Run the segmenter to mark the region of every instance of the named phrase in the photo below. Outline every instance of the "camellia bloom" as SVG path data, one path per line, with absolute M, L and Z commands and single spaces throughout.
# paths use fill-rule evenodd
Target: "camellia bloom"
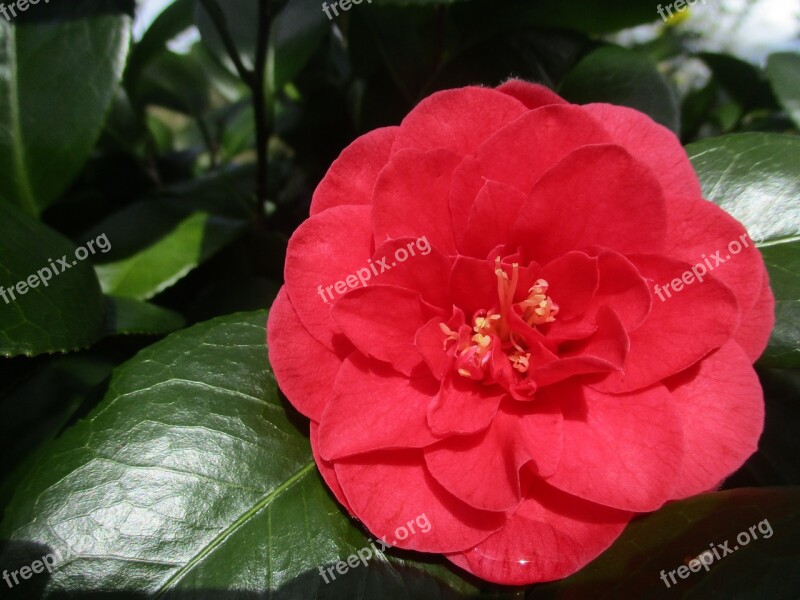
M 505 584 L 524 584 L 566 577 L 606 550 L 635 514 L 655 510 L 668 501 L 714 489 L 755 451 L 763 423 L 762 389 L 751 365 L 764 349 L 773 323 L 773 299 L 762 259 L 741 224 L 702 196 L 698 180 L 676 136 L 638 111 L 608 104 L 571 105 L 542 86 L 512 80 L 496 89 L 469 87 L 436 93 L 421 102 L 398 126 L 375 130 L 352 143 L 334 163 L 314 194 L 310 215 L 289 240 L 284 285 L 272 309 L 268 325 L 270 360 L 280 387 L 294 406 L 311 420 L 311 443 L 319 469 L 336 498 L 373 533 L 402 548 L 444 554 L 450 561 L 484 579 Z M 432 524 L 428 533 L 397 536 L 398 528 L 423 513 Z

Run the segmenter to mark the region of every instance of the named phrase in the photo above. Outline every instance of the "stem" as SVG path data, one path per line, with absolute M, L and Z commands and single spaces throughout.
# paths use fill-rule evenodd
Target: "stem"
M 263 215 L 263 203 L 268 199 L 268 184 L 269 180 L 268 163 L 268 150 L 269 140 L 272 134 L 272 116 L 267 106 L 266 73 L 267 58 L 272 19 L 270 0 L 259 0 L 258 25 L 258 31 L 252 92 L 256 130 L 257 159 L 256 182 L 256 196 L 259 203 L 258 214 Z
M 221 9 L 215 0 L 199 0 L 211 19 L 224 45 L 226 52 L 233 63 L 239 76 L 248 86 L 252 88 L 253 82 L 253 73 L 245 67 L 228 28 L 225 16 Z
M 268 163 L 268 145 L 272 132 L 272 120 L 271 109 L 267 106 L 266 71 L 268 49 L 273 16 L 271 10 L 270 0 L 258 0 L 258 26 L 254 69 L 250 70 L 244 65 L 228 29 L 226 18 L 216 0 L 200 0 L 220 35 L 226 51 L 242 80 L 250 89 L 254 111 L 256 133 L 257 157 L 256 182 L 257 218 L 263 224 L 265 217 L 262 204 L 268 199 L 268 184 L 269 180 Z

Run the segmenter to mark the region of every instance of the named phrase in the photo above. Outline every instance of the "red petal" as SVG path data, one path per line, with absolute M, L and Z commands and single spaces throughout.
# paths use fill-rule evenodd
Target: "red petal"
M 344 292 L 359 285 L 354 273 L 366 266 L 373 249 L 370 221 L 370 208 L 366 206 L 339 206 L 324 211 L 302 223 L 295 231 L 288 243 L 286 263 L 284 272 L 287 292 L 301 322 L 312 336 L 330 349 L 334 350 L 334 337 L 342 334 L 330 314 L 331 305 L 341 294 L 333 287 L 340 282 Z M 344 281 L 351 275 L 354 286 L 349 286 Z
M 428 244 L 425 239 L 400 238 L 388 241 L 377 248 L 372 260 L 375 265 L 375 271 L 379 274 L 369 282 L 402 287 L 417 291 L 426 302 L 433 305 L 450 309 L 451 305 L 447 288 L 442 282 L 447 282 L 454 260 Z M 401 260 L 407 254 L 408 258 Z
M 696 282 L 683 288 L 678 292 L 671 292 L 671 298 L 662 290 L 663 302 L 657 295 L 653 300 L 652 309 L 644 323 L 630 334 L 630 349 L 623 374 L 612 374 L 594 387 L 605 392 L 625 392 L 645 387 L 684 370 L 730 339 L 738 324 L 739 310 L 736 299 L 728 288 L 714 279 L 707 279 L 701 283 Z M 638 255 L 630 257 L 641 273 L 655 284 L 661 286 L 690 269 L 689 264 L 654 255 Z
M 659 385 L 627 395 L 607 395 L 588 388 L 567 383 L 561 386 L 548 387 L 541 391 L 542 397 L 560 401 L 564 416 L 564 445 L 560 462 L 555 473 L 547 479 L 548 483 L 568 493 L 610 507 L 639 512 L 655 510 L 670 498 L 680 472 L 684 453 L 681 420 L 666 388 Z
M 618 371 L 622 369 L 629 349 L 629 339 L 620 318 L 614 310 L 604 306 L 597 312 L 597 330 L 584 340 L 561 345 L 558 359 L 533 369 L 531 375 L 540 387 L 547 386 L 577 375 Z
M 744 226 L 718 206 L 707 200 L 675 196 L 667 198 L 668 220 L 667 240 L 670 257 L 695 265 L 704 263 L 705 258 L 709 258 L 713 268 L 708 273 L 732 290 L 740 292 L 737 296 L 743 313 L 749 312 L 756 303 L 765 271 L 760 253 L 748 235 Z M 723 264 L 717 264 L 717 252 Z
M 660 186 L 650 170 L 638 162 L 619 146 L 607 145 L 594 145 L 581 148 L 571 153 L 543 176 L 534 187 L 528 202 L 523 205 L 516 226 L 515 241 L 526 250 L 530 258 L 545 262 L 572 250 L 581 250 L 594 246 L 604 246 L 624 254 L 632 252 L 658 252 L 665 246 L 666 212 Z
M 525 194 L 513 187 L 494 181 L 486 181 L 471 207 L 471 211 L 463 240 L 460 244 L 460 249 L 463 254 L 481 259 L 485 259 L 493 249 L 500 245 L 507 243 L 511 238 L 512 228 L 516 220 L 520 208 L 527 198 Z
M 681 498 L 711 490 L 741 466 L 748 457 L 756 451 L 764 420 L 763 392 L 758 378 L 750 365 L 750 359 L 735 342 L 730 342 L 687 371 L 665 382 L 672 391 L 674 403 L 683 422 L 686 452 L 672 497 Z
M 382 285 L 374 285 L 367 288 L 356 289 L 346 295 L 333 306 L 332 315 L 346 336 L 362 354 L 390 364 L 397 370 L 406 375 L 410 375 L 413 370 L 422 364 L 422 357 L 414 345 L 414 339 L 417 331 L 433 316 L 431 311 L 423 305 L 418 292 L 404 288 Z
M 739 326 L 734 335 L 734 340 L 740 345 L 750 358 L 751 362 L 755 362 L 765 350 L 775 322 L 775 300 L 769 284 L 769 276 L 762 262 L 764 273 L 760 293 L 756 302 L 751 310 L 743 315 Z
M 392 150 L 393 154 L 403 149 L 410 148 L 424 151 L 445 148 L 461 156 L 470 155 L 479 144 L 497 130 L 524 113 L 526 109 L 522 103 L 508 95 L 489 88 L 475 87 L 465 87 L 437 92 L 422 100 L 403 120 Z
M 343 360 L 334 352 L 329 350 L 313 338 L 303 326 L 290 302 L 284 285 L 280 291 L 271 308 L 267 325 L 267 341 L 270 364 L 280 388 L 296 409 L 306 416 L 316 421 L 320 419 L 325 406 L 331 399 L 335 379 Z
M 424 152 L 417 150 L 404 150 L 395 155 L 381 173 L 375 187 L 372 219 L 376 245 L 380 245 L 390 238 L 420 238 L 424 235 L 430 244 L 446 254 L 454 254 L 455 250 L 448 203 L 451 175 L 459 161 L 458 155 L 446 150 Z
M 371 205 L 373 189 L 380 172 L 389 160 L 390 151 L 399 127 L 387 127 L 374 130 L 358 138 L 347 147 L 333 163 L 315 191 L 311 203 L 310 212 L 312 216 L 332 207 L 342 205 Z
M 310 438 L 312 454 L 322 477 L 328 487 L 335 497 L 345 508 L 353 516 L 352 511 L 336 476 L 334 466 L 332 462 L 325 461 L 319 454 L 319 424 L 312 420 L 310 423 Z
M 548 88 L 542 85 L 532 83 L 518 79 L 511 79 L 496 88 L 499 91 L 509 95 L 515 98 L 521 102 L 529 109 L 535 109 L 545 105 L 556 104 L 567 104 L 567 101 L 562 98 Z
M 526 194 L 544 174 L 570 153 L 588 144 L 599 144 L 612 141 L 605 130 L 601 127 L 579 107 L 572 105 L 550 105 L 529 112 L 493 135 L 478 148 L 474 160 L 467 160 L 454 172 L 450 203 L 456 237 L 459 243 L 467 224 L 466 216 L 485 181 L 492 180 L 514 187 Z
M 394 371 L 389 367 L 354 352 L 344 362 L 335 386 L 335 391 L 322 417 L 320 429 L 320 454 L 327 460 L 333 460 L 352 455 L 381 449 L 422 447 L 440 440 L 431 433 L 427 423 L 427 412 L 428 406 L 438 390 L 439 383 L 429 375 L 410 379 Z
M 504 392 L 496 385 L 489 386 L 461 376 L 451 371 L 446 373 L 438 393 L 428 408 L 428 423 L 432 431 L 437 435 L 468 434 L 479 432 L 489 426 L 497 411 Z
M 450 492 L 475 508 L 496 511 L 512 509 L 520 503 L 520 471 L 527 463 L 540 474 L 549 475 L 554 471 L 561 455 L 562 443 L 562 415 L 557 403 L 524 403 L 509 403 L 501 408 L 491 426 L 483 432 L 470 436 L 455 436 L 425 449 L 426 463 L 431 474 Z
M 338 478 L 355 514 L 374 535 L 391 545 L 406 549 L 439 553 L 460 551 L 473 546 L 501 527 L 505 520 L 505 515 L 475 509 L 458 500 L 441 487 L 427 472 L 420 453 L 410 451 L 404 453 L 370 454 L 357 463 L 353 458 L 335 465 Z M 418 530 L 420 521 L 428 524 L 428 531 Z M 406 528 L 405 540 L 398 539 L 401 528 Z M 408 532 L 410 522 L 415 526 L 415 533 Z
M 684 149 L 679 140 L 669 129 L 653 121 L 650 117 L 639 111 L 630 108 L 607 104 L 598 103 L 586 105 L 582 107 L 606 129 L 615 143 L 623 147 L 649 167 L 657 175 L 666 194 L 683 194 L 700 198 L 702 194 L 698 179 Z
M 652 296 L 649 285 L 639 272 L 635 265 L 627 258 L 617 253 L 604 249 L 597 252 L 599 275 L 599 287 L 590 307 L 587 312 L 591 315 L 595 313 L 599 307 L 607 306 L 613 309 L 621 319 L 626 331 L 632 331 L 640 326 L 652 309 Z
M 542 269 L 541 277 L 547 281 L 549 285 L 548 293 L 559 307 L 558 320 L 568 320 L 584 313 L 589 303 L 596 293 L 598 288 L 599 275 L 598 268 L 598 259 L 581 252 L 570 252 L 551 261 Z
M 592 503 L 558 491 L 540 482 L 535 482 L 528 491 L 530 497 L 524 501 L 502 529 L 467 552 L 446 556 L 453 562 L 485 580 L 507 585 L 524 585 L 563 578 L 577 571 L 606 550 L 622 532 L 633 514 Z

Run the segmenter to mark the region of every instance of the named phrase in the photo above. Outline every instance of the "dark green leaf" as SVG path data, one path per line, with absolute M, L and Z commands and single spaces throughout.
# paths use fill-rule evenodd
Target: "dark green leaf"
M 71 351 L 88 346 L 100 338 L 103 332 L 104 306 L 99 284 L 90 264 L 77 259 L 75 246 L 64 237 L 28 216 L 12 205 L 0 203 L 0 303 L 0 355 L 9 356 L 24 354 L 29 356 L 47 353 Z
M 739 598 L 744 599 L 793 598 L 800 586 L 800 571 L 796 568 L 800 555 L 796 542 L 800 533 L 800 488 L 735 489 L 702 495 L 669 504 L 655 513 L 633 521 L 609 550 L 573 576 L 558 582 L 535 587 L 527 597 L 531 600 L 555 598 L 562 600 L 591 598 L 599 600 L 625 598 L 672 599 Z M 706 552 L 712 553 L 704 556 L 709 571 L 701 566 L 681 579 L 675 572 L 675 584 L 668 574 Z M 731 552 L 727 556 L 718 546 L 726 543 Z M 750 539 L 746 542 L 736 539 L 742 532 Z M 719 560 L 713 556 L 712 548 L 717 550 Z M 663 572 L 670 587 L 660 578 Z
M 172 285 L 237 237 L 246 229 L 246 221 L 215 216 L 203 211 L 197 211 L 185 217 L 170 231 L 151 245 L 133 255 L 118 261 L 97 265 L 96 271 L 104 293 L 142 300 L 149 299 Z
M 800 175 L 796 166 L 800 163 L 800 139 L 792 136 L 773 134 L 745 133 L 714 138 L 688 145 L 687 150 L 703 185 L 704 195 L 718 204 L 746 226 L 751 237 L 763 251 L 777 303 L 776 310 L 777 322 L 767 351 L 763 358 L 763 364 L 778 366 L 800 366 L 800 272 L 798 268 L 798 247 L 800 243 Z
M 308 440 L 288 419 L 267 361 L 265 341 L 265 311 L 224 317 L 181 331 L 150 347 L 115 371 L 104 400 L 88 416 L 61 435 L 29 471 L 6 511 L 0 534 L 13 548 L 52 549 L 61 556 L 45 593 L 61 592 L 134 590 L 152 597 L 171 592 L 216 597 L 224 590 L 271 592 L 271 598 L 427 599 L 450 598 L 476 590 L 434 561 L 413 563 L 409 554 L 387 556 L 380 552 L 377 558 L 326 585 L 318 570 L 369 546 L 366 536 L 349 521 L 327 492 L 316 471 Z M 0 560 L 5 569 L 14 564 L 6 554 Z
M 800 54 L 792 53 L 777 53 L 769 56 L 767 66 L 767 75 L 773 90 L 779 102 L 793 120 L 796 126 L 800 129 Z
M 652 61 L 644 55 L 618 47 L 608 46 L 594 51 L 581 60 L 566 76 L 562 82 L 559 92 L 567 99 L 576 103 L 605 102 L 632 107 L 647 114 L 656 121 L 679 133 L 679 107 L 674 91 Z
M 175 0 L 162 12 L 150 26 L 141 39 L 133 48 L 125 72 L 125 84 L 129 90 L 135 89 L 142 69 L 165 50 L 168 42 L 193 24 L 193 18 L 194 0 Z
M 28 15 L 31 19 L 11 25 L 0 18 L 0 199 L 16 204 L 36 216 L 62 193 L 79 171 L 97 139 L 123 69 L 129 44 L 130 17 L 88 0 L 71 0 L 56 4 L 31 6 Z
M 156 305 L 126 297 L 107 297 L 107 322 L 106 327 L 109 334 L 134 334 L 163 335 L 179 329 L 185 326 L 185 320 L 179 313 Z

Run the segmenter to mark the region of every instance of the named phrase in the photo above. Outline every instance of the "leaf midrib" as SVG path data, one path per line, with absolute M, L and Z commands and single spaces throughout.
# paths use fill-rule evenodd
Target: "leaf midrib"
M 13 167 L 18 187 L 19 201 L 28 213 L 34 216 L 38 216 L 38 209 L 35 202 L 25 162 L 24 146 L 22 140 L 22 132 L 20 106 L 17 60 L 17 27 L 9 27 L 8 35 L 9 77 L 9 107 L 11 112 L 12 142 L 12 150 Z
M 315 468 L 315 463 L 312 459 L 287 480 L 270 492 L 239 517 L 229 526 L 219 533 L 208 543 L 190 560 L 173 574 L 154 594 L 153 598 L 160 598 L 176 583 L 215 549 L 224 542 L 226 538 L 236 531 L 263 508 L 268 505 L 277 497 L 293 486 Z

